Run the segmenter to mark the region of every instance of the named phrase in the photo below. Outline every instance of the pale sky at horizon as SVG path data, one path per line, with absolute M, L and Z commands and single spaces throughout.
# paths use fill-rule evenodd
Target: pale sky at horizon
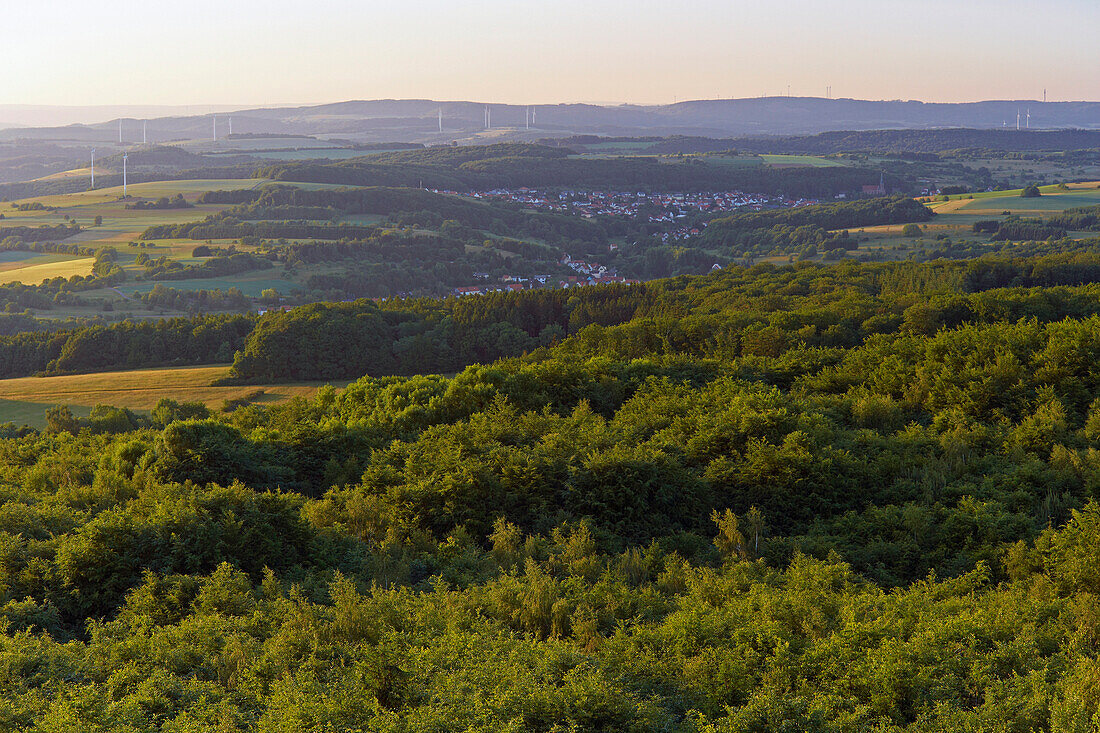
M 937 101 L 1040 98 L 1045 87 L 1051 101 L 1100 99 L 1099 0 L 1049 0 L 1040 3 L 1011 0 L 726 0 L 682 0 L 676 3 L 562 0 L 483 0 L 479 2 L 314 0 L 308 3 L 283 0 L 115 0 L 110 11 L 88 0 L 23 0 L 18 7 L 4 7 L 0 104 L 237 104 L 320 103 L 351 99 L 424 98 L 515 103 L 596 102 L 664 103 L 676 100 L 785 94 L 822 97 L 830 84 L 835 97 Z

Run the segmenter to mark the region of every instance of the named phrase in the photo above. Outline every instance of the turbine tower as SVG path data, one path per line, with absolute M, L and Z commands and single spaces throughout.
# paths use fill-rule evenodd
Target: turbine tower
M 147 120 L 143 120 L 143 144 L 147 144 Z
M 228 119 L 228 136 L 232 136 L 233 132 L 232 131 L 232 118 L 231 115 Z
M 120 117 L 119 122 L 119 142 L 120 144 L 124 141 L 123 140 L 122 119 Z
M 213 116 L 212 114 L 213 124 L 213 139 L 216 143 L 217 137 L 216 118 L 216 114 L 214 114 Z
M 438 129 L 439 133 L 443 133 L 443 111 L 441 107 L 438 112 Z
M 127 162 L 128 154 L 124 152 L 123 159 L 123 197 L 125 198 L 127 195 Z
M 1027 112 L 1026 123 L 1027 129 L 1030 129 L 1030 110 L 1028 107 Z
M 91 148 L 91 189 L 95 190 L 94 189 L 95 182 L 94 167 L 94 160 L 95 148 Z
M 1016 125 L 1016 130 L 1019 131 L 1020 129 L 1020 122 L 1021 118 L 1020 111 L 1019 108 L 1017 112 Z

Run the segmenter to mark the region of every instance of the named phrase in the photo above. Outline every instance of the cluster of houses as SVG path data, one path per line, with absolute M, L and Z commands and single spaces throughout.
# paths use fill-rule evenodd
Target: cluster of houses
M 818 202 L 807 199 L 789 199 L 785 197 L 746 193 L 739 191 L 688 193 L 662 193 L 568 190 L 552 192 L 522 187 L 515 189 L 499 188 L 465 195 L 475 198 L 516 203 L 538 210 L 544 210 L 587 217 L 610 216 L 634 219 L 642 218 L 651 223 L 672 223 L 693 213 L 718 213 L 743 209 L 757 210 L 772 208 L 799 206 Z M 454 194 L 458 192 L 432 189 L 437 193 Z
M 499 283 L 488 283 L 481 285 L 456 288 L 453 292 L 458 296 L 481 295 L 497 292 L 513 292 L 527 289 L 546 288 L 558 288 L 562 289 L 596 285 L 621 283 L 626 284 L 634 284 L 641 281 L 621 277 L 612 270 L 598 263 L 572 259 L 567 253 L 558 262 L 572 270 L 577 274 L 564 276 L 552 275 L 537 275 L 529 277 L 506 275 L 501 278 Z M 490 277 L 488 273 L 475 273 L 476 278 L 486 280 Z
M 696 226 L 685 226 L 663 232 L 658 236 L 663 243 L 667 244 L 670 242 L 684 240 L 698 235 L 706 226 L 706 221 Z
M 551 191 L 522 187 L 514 189 L 501 188 L 471 193 L 461 193 L 449 190 L 431 189 L 435 193 L 465 196 L 478 199 L 502 201 L 519 204 L 528 208 L 569 214 L 588 218 L 607 216 L 642 219 L 650 223 L 670 225 L 659 236 L 664 243 L 688 239 L 701 233 L 706 223 L 677 223 L 693 214 L 716 214 L 744 209 L 756 211 L 775 208 L 789 208 L 820 203 L 816 200 L 731 191 L 696 193 L 661 193 L 573 190 Z M 600 263 L 573 259 L 567 254 L 558 263 L 574 271 L 574 275 L 541 275 L 529 277 L 505 276 L 499 282 L 455 288 L 454 295 L 465 296 L 539 288 L 567 288 L 616 283 L 635 283 L 640 281 L 624 278 Z M 488 281 L 489 273 L 474 273 L 477 279 Z M 608 250 L 614 251 L 618 245 L 611 243 Z

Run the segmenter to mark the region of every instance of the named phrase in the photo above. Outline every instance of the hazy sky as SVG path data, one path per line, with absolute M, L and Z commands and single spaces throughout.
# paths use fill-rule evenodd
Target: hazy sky
M 546 103 L 562 101 L 645 102 L 787 93 L 821 97 L 830 84 L 836 97 L 941 101 L 1041 97 L 1045 86 L 1051 100 L 1100 99 L 1100 0 L 681 0 L 664 2 L 604 0 L 386 0 L 169 0 L 38 0 L 4 4 L 0 48 L 0 104 L 257 104 L 383 98 L 466 99 L 518 103 Z

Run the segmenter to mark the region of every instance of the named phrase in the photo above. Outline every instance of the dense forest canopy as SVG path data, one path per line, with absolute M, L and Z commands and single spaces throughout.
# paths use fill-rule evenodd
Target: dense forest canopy
M 237 378 L 294 378 L 300 370 L 363 377 L 346 388 L 272 407 L 242 406 L 227 414 L 165 399 L 148 416 L 101 405 L 87 419 L 53 408 L 45 431 L 0 426 L 0 726 L 7 730 L 456 730 L 797 731 L 1089 730 L 1099 714 L 1095 568 L 1100 540 L 1100 371 L 1100 258 L 1053 243 L 968 262 L 760 266 L 637 285 L 462 299 L 316 305 L 260 318 L 188 322 L 27 336 L 62 340 L 56 367 L 152 344 L 238 348 Z

